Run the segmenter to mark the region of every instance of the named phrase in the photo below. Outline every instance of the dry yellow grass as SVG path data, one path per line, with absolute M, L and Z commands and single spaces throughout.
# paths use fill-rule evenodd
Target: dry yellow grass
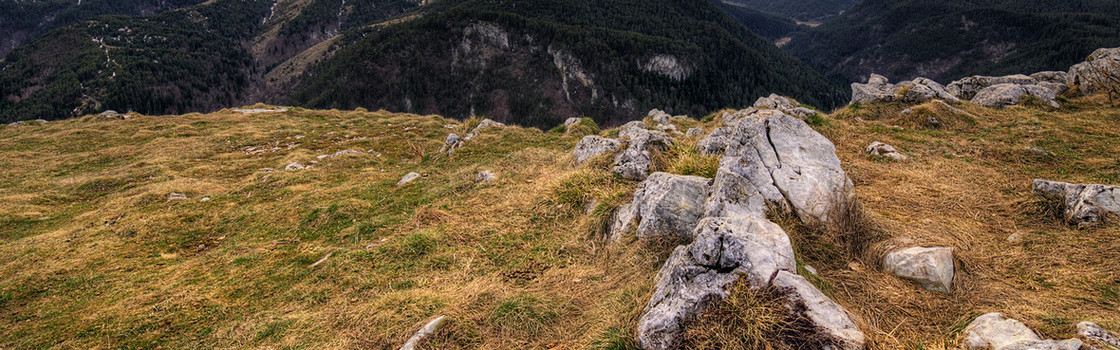
M 631 348 L 636 318 L 648 299 L 655 274 L 669 249 L 661 244 L 635 242 L 607 247 L 601 239 L 604 221 L 637 184 L 609 176 L 606 157 L 576 167 L 568 155 L 577 137 L 516 127 L 488 130 L 449 156 L 436 154 L 447 132 L 466 133 L 479 121 L 364 111 L 295 110 L 245 115 L 228 110 L 214 113 L 112 120 L 93 117 L 58 122 L 0 127 L 0 348 L 396 348 L 431 317 L 448 314 L 452 322 L 425 346 L 429 348 L 551 348 L 556 349 Z M 1081 231 L 1064 226 L 1052 209 L 1030 195 L 1029 180 L 1036 177 L 1079 182 L 1120 183 L 1119 111 L 1090 98 L 1057 111 L 1017 107 L 1001 111 L 961 105 L 974 118 L 957 123 L 938 108 L 929 108 L 947 127 L 934 130 L 897 117 L 903 106 L 863 106 L 828 115 L 816 127 L 836 143 L 838 155 L 856 186 L 863 212 L 882 240 L 854 256 L 811 239 L 812 232 L 791 232 L 803 263 L 819 269 L 822 289 L 857 315 L 874 349 L 955 347 L 960 329 L 981 312 L 1006 311 L 1049 337 L 1070 337 L 1077 322 L 1090 319 L 1107 328 L 1120 329 L 1120 229 L 1115 225 Z M 907 242 L 954 246 L 960 269 L 952 295 L 929 292 L 880 271 L 875 258 L 887 245 Z M 875 140 L 891 143 L 912 158 L 899 163 L 864 156 L 863 147 Z M 660 161 L 698 169 L 710 169 L 711 161 L 686 151 Z M 499 179 L 488 185 L 474 182 L 478 170 L 493 170 Z M 394 184 L 410 170 L 427 176 L 399 188 Z M 321 159 L 315 157 L 348 148 L 366 153 Z M 313 166 L 301 171 L 281 171 L 290 161 Z M 1007 243 L 1006 236 L 1022 231 L 1022 242 Z M 188 200 L 167 200 L 171 192 L 187 194 Z M 693 124 L 710 131 L 719 120 Z M 1026 147 L 1037 147 L 1054 155 L 1035 154 Z

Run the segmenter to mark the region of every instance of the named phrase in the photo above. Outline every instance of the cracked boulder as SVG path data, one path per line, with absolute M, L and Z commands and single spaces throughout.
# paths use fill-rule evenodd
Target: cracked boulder
M 605 138 L 593 135 L 589 135 L 582 138 L 573 150 L 573 155 L 578 165 L 598 155 L 615 152 L 620 148 L 621 144 L 620 140 Z
M 742 276 L 748 278 L 752 287 L 768 287 L 779 271 L 795 271 L 794 255 L 788 237 L 779 226 L 765 219 L 741 217 L 737 218 L 706 218 L 696 226 L 695 241 L 691 244 L 677 247 L 657 275 L 653 295 L 638 321 L 638 340 L 644 350 L 679 348 L 682 322 L 693 318 L 701 312 L 706 305 L 726 297 L 727 289 Z
M 1082 345 L 1082 341 L 1075 339 L 1070 339 L 1061 341 L 1051 340 L 1043 340 L 1034 332 L 1021 322 L 1007 317 L 1000 313 L 988 313 L 978 317 L 967 326 L 964 331 L 965 335 L 962 346 L 969 350 L 1078 350 Z
M 619 133 L 620 139 L 625 140 L 627 144 L 626 148 L 617 154 L 615 158 L 615 165 L 612 170 L 623 178 L 635 180 L 643 180 L 649 175 L 653 152 L 664 149 L 672 145 L 673 141 L 671 137 L 664 132 L 646 129 L 645 123 L 640 121 L 633 121 L 622 126 Z
M 765 215 L 769 208 L 795 213 L 800 220 L 808 224 L 826 223 L 843 212 L 854 200 L 854 187 L 842 169 L 833 144 L 801 120 L 779 112 L 775 113 L 759 113 L 718 129 L 698 143 L 699 151 L 706 153 L 723 154 L 706 208 L 705 216 L 724 216 Z
M 1120 214 L 1120 186 L 1112 186 L 1096 184 L 1076 184 L 1054 181 L 1035 179 L 1032 184 L 1033 194 L 1062 203 L 1065 221 L 1071 225 L 1084 226 L 1097 225 L 1108 217 Z
M 884 270 L 898 277 L 913 281 L 927 290 L 950 294 L 955 268 L 952 248 L 946 247 L 912 247 L 891 252 L 885 255 L 882 262 Z
M 704 200 L 708 195 L 711 180 L 703 177 L 676 175 L 656 171 L 640 184 L 631 203 L 626 204 L 619 208 L 611 228 L 611 240 L 621 239 L 622 234 L 634 230 L 637 238 L 671 237 L 692 238 L 693 230 L 703 212 Z
M 1049 88 L 1034 84 L 1021 85 L 1007 83 L 994 85 L 984 88 L 976 93 L 976 95 L 970 101 L 981 106 L 993 108 L 1002 108 L 1020 103 L 1023 97 L 1028 96 L 1032 96 L 1041 100 L 1052 107 L 1057 108 L 1062 107 L 1056 101 L 1056 92 Z

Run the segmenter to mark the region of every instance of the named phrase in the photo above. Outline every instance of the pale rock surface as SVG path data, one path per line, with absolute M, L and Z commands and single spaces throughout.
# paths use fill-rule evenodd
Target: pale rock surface
M 301 170 L 306 168 L 305 166 L 297 162 L 291 162 L 283 169 L 286 171 L 294 171 Z
M 395 185 L 398 186 L 398 187 L 404 185 L 417 179 L 421 177 L 421 175 L 417 173 L 413 172 L 411 172 L 407 174 Z
M 476 176 L 476 182 L 483 183 L 491 183 L 497 180 L 497 176 L 492 171 L 488 170 L 484 170 L 479 172 Z
M 892 102 L 896 101 L 907 102 L 923 102 L 934 99 L 939 99 L 951 102 L 959 102 L 958 98 L 952 94 L 942 85 L 932 80 L 920 77 L 915 79 L 897 84 L 891 84 L 886 77 L 875 74 L 871 74 L 866 84 L 852 83 L 852 99 L 850 103 Z
M 703 128 L 699 127 L 695 127 L 688 129 L 685 134 L 686 137 L 702 136 L 703 134 Z
M 790 303 L 801 303 L 804 307 L 803 313 L 813 324 L 835 341 L 839 342 L 839 349 L 862 349 L 865 344 L 864 335 L 852 319 L 843 308 L 821 292 L 802 276 L 796 274 L 786 270 L 778 271 L 772 283 L 775 287 L 791 289 L 788 294 L 791 299 Z M 799 309 L 790 305 L 793 310 Z
M 895 276 L 913 281 L 924 288 L 928 290 L 949 294 L 951 290 L 955 267 L 952 248 L 946 247 L 911 247 L 887 253 L 884 257 L 882 263 L 884 269 Z
M 976 104 L 981 106 L 993 108 L 1003 108 L 1012 105 L 1017 105 L 1024 96 L 1033 96 L 1041 100 L 1054 108 L 1062 107 L 1055 101 L 1056 95 L 1055 91 L 1035 84 L 1024 85 L 1012 84 L 997 84 L 982 89 L 970 100 Z
M 622 126 L 619 133 L 620 139 L 625 140 L 627 144 L 626 148 L 619 152 L 615 157 L 613 172 L 626 179 L 643 180 L 648 176 L 652 159 L 652 152 L 669 147 L 673 144 L 673 139 L 664 132 L 646 129 L 644 122 L 638 121 L 633 121 Z
M 473 129 L 469 133 L 463 137 L 463 140 L 469 140 L 480 135 L 482 131 L 488 128 L 494 128 L 505 127 L 506 125 L 502 123 L 494 121 L 490 119 L 485 119 Z
M 1064 212 L 1064 218 L 1069 224 L 1081 226 L 1095 225 L 1103 221 L 1110 216 L 1120 215 L 1120 186 L 1112 186 L 1096 184 L 1076 184 L 1036 179 L 1032 183 L 1032 190 L 1034 194 L 1051 200 L 1059 201 L 1063 204 Z
M 399 350 L 413 350 L 417 348 L 422 340 L 434 334 L 442 327 L 446 320 L 446 316 L 440 315 L 427 323 L 425 326 L 420 329 L 410 338 L 406 342 Z
M 463 141 L 456 133 L 451 133 L 445 138 L 445 142 L 439 151 L 441 153 L 445 153 L 451 155 L 455 149 L 459 148 L 463 145 Z
M 1060 341 L 1050 340 L 1043 340 L 1034 332 L 1021 322 L 1006 317 L 1000 313 L 988 313 L 978 317 L 965 328 L 964 333 L 963 347 L 969 350 L 1078 350 L 1082 344 L 1081 340 L 1072 339 Z
M 583 137 L 573 150 L 573 155 L 578 165 L 598 155 L 618 151 L 621 145 L 620 141 L 616 139 L 610 139 L 592 135 Z
M 1113 333 L 1092 322 L 1084 321 L 1077 325 L 1078 335 L 1085 339 L 1085 341 L 1091 345 L 1101 349 L 1120 348 L 1120 337 Z
M 620 207 L 611 228 L 611 240 L 619 240 L 623 234 L 634 229 L 637 237 L 642 239 L 660 237 L 692 238 L 692 232 L 703 212 L 704 199 L 707 198 L 711 180 L 703 177 L 676 175 L 656 171 L 640 184 L 631 202 Z
M 898 152 L 893 146 L 876 141 L 865 147 L 865 152 L 871 155 L 887 158 L 900 161 L 908 158 L 908 157 Z

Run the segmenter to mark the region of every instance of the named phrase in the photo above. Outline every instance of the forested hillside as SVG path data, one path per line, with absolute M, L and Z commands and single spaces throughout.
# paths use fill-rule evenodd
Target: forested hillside
M 874 72 L 896 80 L 923 76 L 939 80 L 949 80 L 973 74 L 1001 75 L 1046 70 L 1062 70 L 1083 59 L 1096 48 L 1120 46 L 1120 0 L 1088 0 L 1057 2 L 1021 0 L 955 1 L 929 0 L 867 0 L 833 21 L 811 30 L 795 35 L 787 50 L 828 75 L 850 81 L 861 81 Z
M 261 98 L 271 89 L 263 77 L 281 62 L 345 30 L 381 20 L 416 6 L 408 0 L 371 0 L 346 3 L 341 0 L 290 1 L 251 0 L 216 0 L 205 4 L 148 16 L 103 16 L 59 28 L 11 52 L 0 65 L 0 122 L 35 119 L 60 119 L 108 109 L 156 114 L 206 111 Z M 29 5 L 21 8 L 27 11 L 36 7 Z
M 86 0 L 82 1 L 68 0 L 38 0 L 34 1 L 18 0 L 0 0 L 0 57 L 4 56 L 16 47 L 52 29 L 101 15 L 149 15 L 168 10 L 200 3 L 204 0 Z
M 838 15 L 859 2 L 859 0 L 800 0 L 796 1 L 782 0 L 722 0 L 723 3 L 737 5 L 786 18 L 804 22 L 821 22 L 826 21 Z
M 796 31 L 810 28 L 805 25 L 799 25 L 795 20 L 771 14 L 766 13 L 741 5 L 728 2 L 714 2 L 723 9 L 735 20 L 755 33 L 769 40 L 774 41 Z
M 847 97 L 836 86 L 765 39 L 755 35 L 707 0 L 679 1 L 649 1 L 615 0 L 593 2 L 532 0 L 513 3 L 471 0 L 439 2 L 423 16 L 399 25 L 354 32 L 343 37 L 341 45 L 349 45 L 309 73 L 292 99 L 293 104 L 321 108 L 353 108 L 358 106 L 460 117 L 476 114 L 507 122 L 550 127 L 571 116 L 590 116 L 604 123 L 614 123 L 637 116 L 655 107 L 678 114 L 702 115 L 722 106 L 743 106 L 770 92 L 801 96 L 802 102 L 830 108 Z

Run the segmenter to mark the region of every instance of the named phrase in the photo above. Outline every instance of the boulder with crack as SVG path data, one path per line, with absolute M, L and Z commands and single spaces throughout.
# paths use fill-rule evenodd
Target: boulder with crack
M 1077 184 L 1054 181 L 1035 179 L 1032 184 L 1033 193 L 1044 198 L 1061 202 L 1064 210 L 1064 218 L 1070 225 L 1089 226 L 1098 224 L 1111 216 L 1120 215 L 1120 186 L 1112 186 L 1097 184 Z
M 764 213 L 763 208 L 775 208 L 786 212 L 791 211 L 807 224 L 824 223 L 843 212 L 855 199 L 854 187 L 842 169 L 833 144 L 799 119 L 778 112 L 774 113 L 757 113 L 726 127 L 721 127 L 698 143 L 701 152 L 723 154 L 706 210 L 706 216 L 737 216 Z
M 928 290 L 949 294 L 951 290 L 955 267 L 952 248 L 946 247 L 912 247 L 890 252 L 884 256 L 882 263 L 884 270 L 896 276 L 913 281 L 924 288 Z
M 711 180 L 703 177 L 676 175 L 656 171 L 640 184 L 631 202 L 620 207 L 611 228 L 611 240 L 619 240 L 623 234 L 634 230 L 637 238 L 671 237 L 682 238 L 690 238 L 693 230 L 703 212 L 704 199 L 707 198 Z
M 1061 341 L 1051 340 L 1043 340 L 1034 332 L 1021 322 L 1007 317 L 1000 313 L 988 313 L 978 317 L 965 328 L 962 346 L 969 350 L 1078 350 L 1082 345 L 1082 341 L 1075 339 L 1070 339 Z
M 614 166 L 612 170 L 623 178 L 635 180 L 643 180 L 649 175 L 653 152 L 672 146 L 673 139 L 664 132 L 646 129 L 645 123 L 640 121 L 633 121 L 622 126 L 619 133 L 620 138 L 627 142 L 627 147 L 616 155 Z

